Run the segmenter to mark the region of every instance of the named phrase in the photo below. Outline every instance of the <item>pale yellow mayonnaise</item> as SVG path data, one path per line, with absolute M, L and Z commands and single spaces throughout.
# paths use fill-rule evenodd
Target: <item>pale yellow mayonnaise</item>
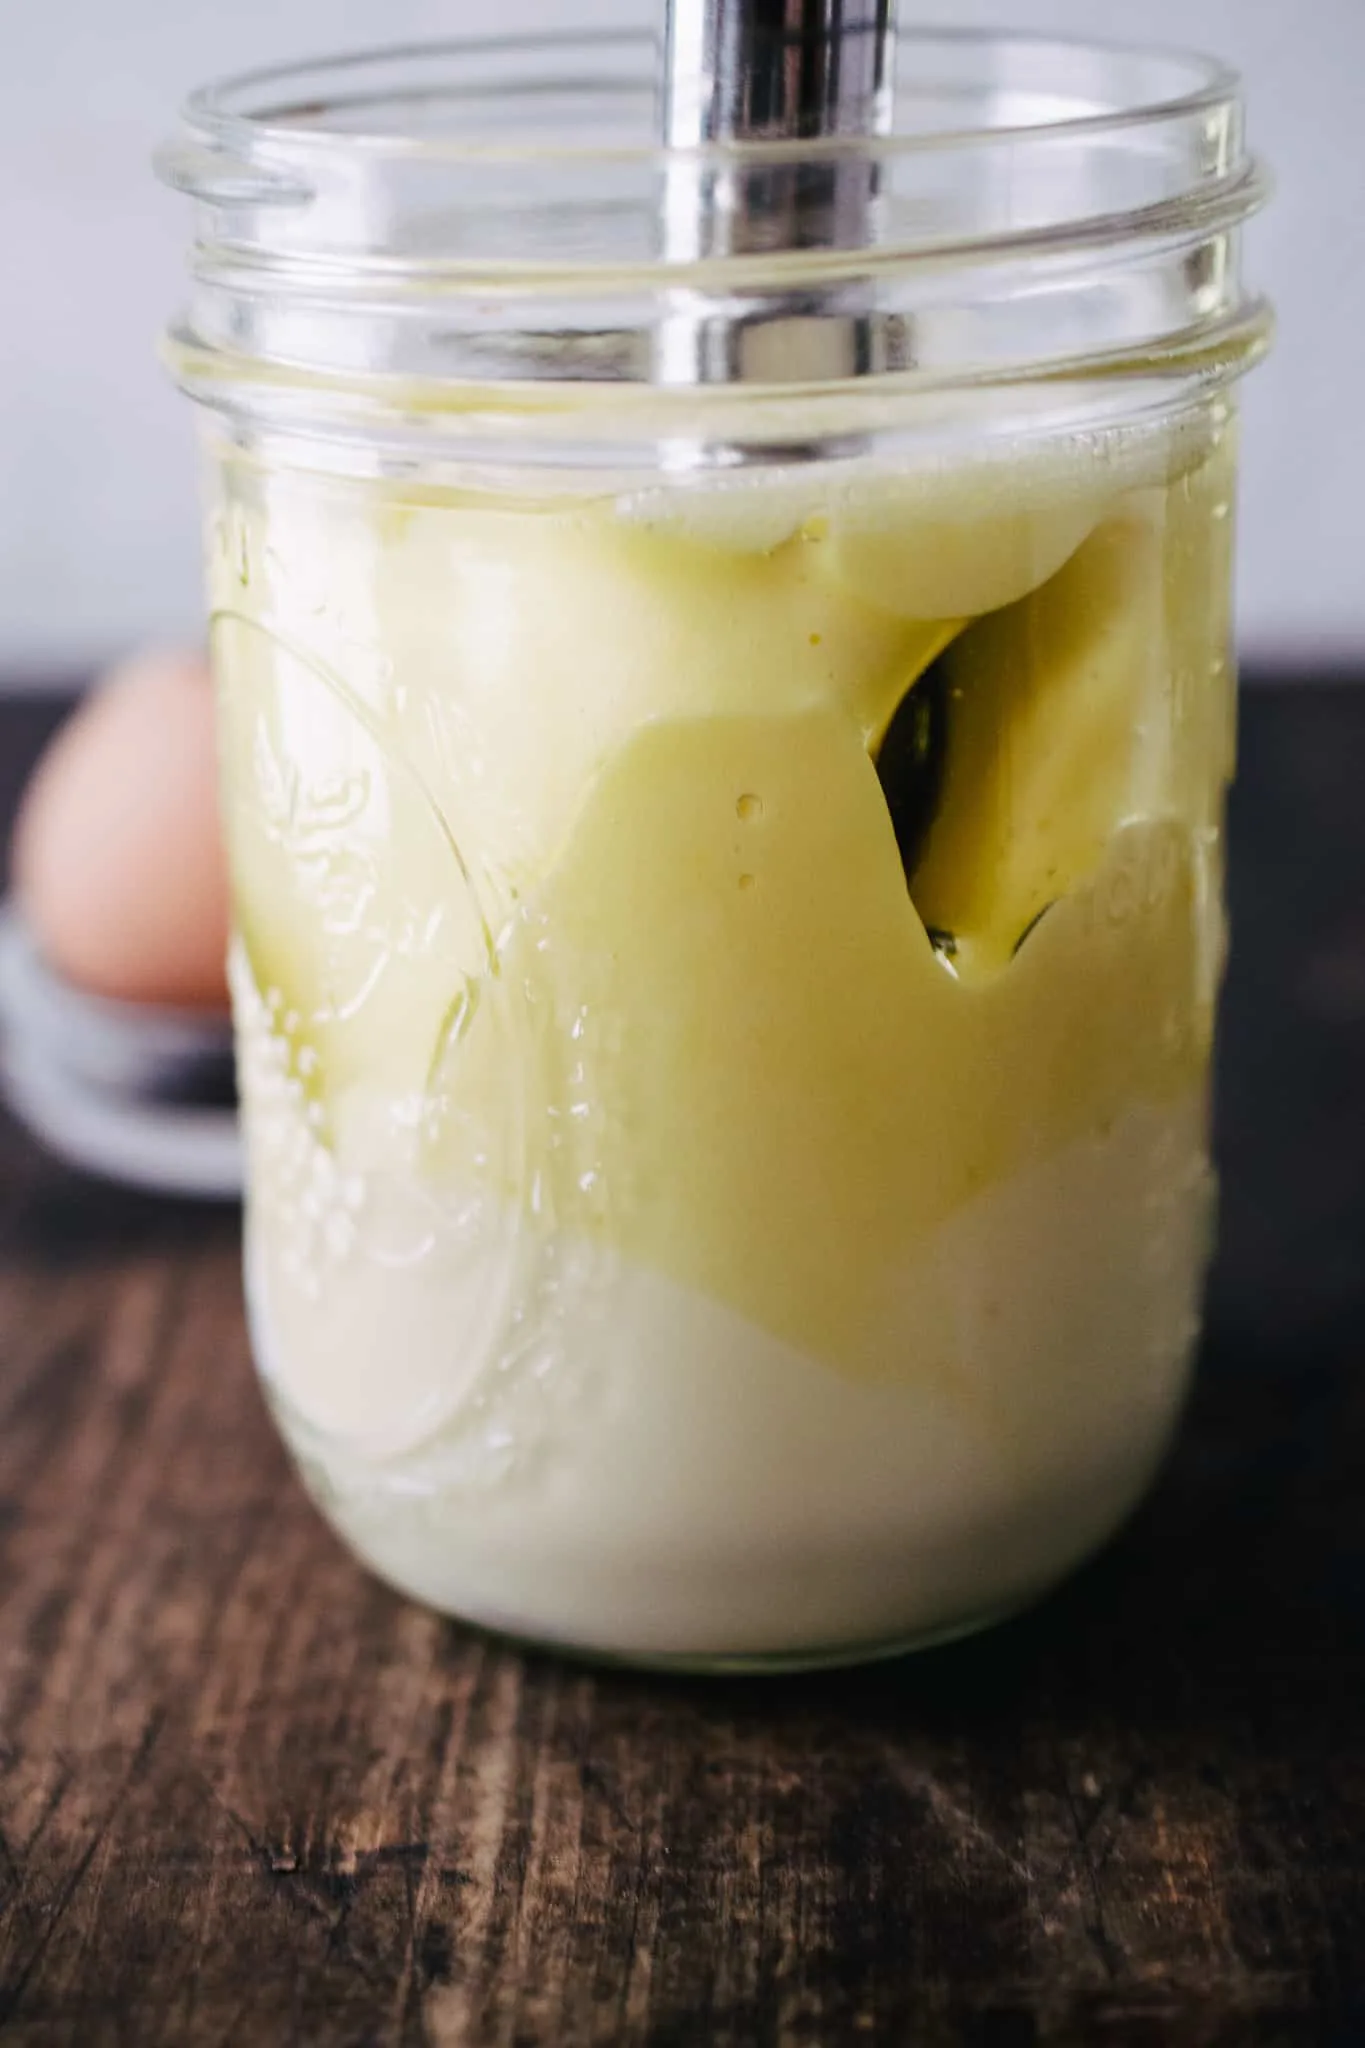
M 1196 1316 L 1209 1212 L 1203 1102 L 1221 943 L 1219 832 L 1231 751 L 1226 602 L 1231 435 L 1212 419 L 1174 431 L 1022 447 L 973 466 L 892 475 L 857 467 L 529 503 L 223 464 L 211 558 L 225 787 L 239 931 L 233 961 L 250 1171 L 247 1272 L 260 1366 L 313 1489 L 360 1552 L 396 1583 L 444 1608 L 522 1632 L 634 1656 L 815 1656 L 956 1628 L 1026 1598 L 1114 1527 L 1148 1479 L 1178 1407 Z M 937 706 L 914 844 L 878 764 L 892 720 L 918 689 Z

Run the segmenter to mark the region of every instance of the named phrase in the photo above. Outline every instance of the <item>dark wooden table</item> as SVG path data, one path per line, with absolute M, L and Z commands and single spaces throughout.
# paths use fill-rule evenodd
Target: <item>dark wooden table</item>
M 715 1684 L 607 1675 L 488 1642 L 389 1596 L 339 1550 L 296 1487 L 255 1392 L 239 1305 L 236 1216 L 145 1201 L 71 1177 L 6 1123 L 0 1142 L 0 2039 L 33 2044 L 520 2044 L 1033 2043 L 1365 2043 L 1365 686 L 1253 691 L 1234 815 L 1235 946 L 1223 1048 L 1220 1125 L 1225 1222 L 1197 1391 L 1177 1453 L 1156 1496 L 1111 1551 L 1037 1612 L 987 1638 L 899 1665 L 818 1680 Z M 22 703 L 0 709 L 0 780 L 12 790 L 51 713 Z

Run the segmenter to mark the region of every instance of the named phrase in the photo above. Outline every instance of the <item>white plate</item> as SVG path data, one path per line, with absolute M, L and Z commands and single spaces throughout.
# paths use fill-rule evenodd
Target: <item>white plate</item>
M 165 1011 L 142 1013 L 132 1005 L 104 1003 L 67 988 L 42 965 L 11 909 L 0 908 L 0 1084 L 14 1114 L 43 1142 L 70 1163 L 111 1180 L 157 1192 L 210 1200 L 236 1199 L 242 1190 L 241 1147 L 235 1112 L 230 1107 L 150 1099 L 131 1084 L 147 1085 L 221 1039 L 221 1027 Z

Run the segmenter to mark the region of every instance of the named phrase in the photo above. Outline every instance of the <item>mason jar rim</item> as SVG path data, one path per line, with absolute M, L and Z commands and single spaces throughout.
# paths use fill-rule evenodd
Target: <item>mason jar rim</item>
M 596 162 L 645 166 L 686 158 L 700 162 L 756 164 L 861 157 L 880 161 L 911 153 L 1009 145 L 1041 138 L 1093 135 L 1196 116 L 1238 100 L 1241 75 L 1221 59 L 1182 47 L 1111 38 L 957 26 L 916 26 L 897 33 L 898 64 L 917 51 L 975 51 L 1023 57 L 1090 60 L 1182 74 L 1185 82 L 1145 92 L 1104 107 L 1041 119 L 962 124 L 869 137 L 849 136 L 713 143 L 683 148 L 656 140 L 637 144 L 474 140 L 454 134 L 420 134 L 397 127 L 329 126 L 320 116 L 385 100 L 379 84 L 324 100 L 318 94 L 332 80 L 340 87 L 392 66 L 471 63 L 482 59 L 563 58 L 572 54 L 630 54 L 649 63 L 648 78 L 662 74 L 659 39 L 645 32 L 606 29 L 431 40 L 362 49 L 229 75 L 193 91 L 184 103 L 183 121 L 191 136 L 211 148 L 229 151 L 237 144 L 308 147 L 322 157 L 333 151 L 470 164 Z M 409 87 L 395 97 L 410 104 L 433 93 Z
M 190 309 L 169 340 L 179 380 L 218 412 L 284 413 L 316 435 L 401 429 L 411 442 L 577 438 L 587 409 L 608 400 L 624 435 L 639 399 L 662 421 L 734 401 L 756 418 L 743 443 L 790 440 L 790 401 L 897 412 L 918 392 L 1094 374 L 1175 385 L 1233 379 L 1265 344 L 1267 310 L 1240 282 L 1239 229 L 1268 190 L 1260 164 L 1246 147 L 1238 76 L 1217 59 L 1089 38 L 911 27 L 898 36 L 894 125 L 887 135 L 666 147 L 660 117 L 661 61 L 656 37 L 610 30 L 423 43 L 243 74 L 192 95 L 180 140 L 159 153 L 160 175 L 198 203 Z M 864 193 L 867 232 L 847 242 L 671 239 L 671 207 L 788 186 L 809 175 Z
M 247 72 L 190 95 L 180 138 L 157 153 L 159 176 L 200 204 L 199 258 L 282 285 L 310 273 L 356 302 L 371 293 L 529 284 L 537 293 L 578 292 L 587 279 L 726 290 L 828 283 L 869 268 L 1082 254 L 1142 238 L 1209 238 L 1235 230 L 1266 198 L 1264 168 L 1245 148 L 1240 81 L 1233 68 L 1211 57 L 1124 41 L 973 29 L 913 27 L 897 35 L 899 85 L 889 134 L 675 145 L 660 140 L 661 51 L 653 35 L 606 30 L 417 43 Z M 752 244 L 719 251 L 650 246 L 648 222 L 670 180 L 706 184 L 803 175 L 872 179 L 884 195 L 875 232 L 839 247 Z M 570 107 L 575 121 L 593 118 L 592 139 L 545 132 Z M 548 195 L 553 209 L 539 238 L 529 234 L 532 190 Z M 975 100 L 1002 116 L 985 122 L 953 118 L 953 106 Z M 629 139 L 600 131 L 629 105 Z M 402 120 L 377 125 L 373 109 L 402 108 Z M 474 214 L 498 225 L 479 233 Z

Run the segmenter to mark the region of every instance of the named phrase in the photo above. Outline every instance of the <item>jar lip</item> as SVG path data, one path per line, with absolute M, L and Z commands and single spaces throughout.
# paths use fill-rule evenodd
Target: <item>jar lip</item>
M 1100 63 L 1169 74 L 1169 80 L 1122 101 L 1044 117 L 893 130 L 887 135 L 718 143 L 682 148 L 654 140 L 627 143 L 474 138 L 464 134 L 348 124 L 330 118 L 380 104 L 430 105 L 442 89 L 432 85 L 382 89 L 382 73 L 398 67 L 457 67 L 491 61 L 633 56 L 639 68 L 610 79 L 588 73 L 564 85 L 638 90 L 658 79 L 659 41 L 649 33 L 609 30 L 447 39 L 364 49 L 231 75 L 190 93 L 182 117 L 193 138 L 211 150 L 245 157 L 262 148 L 317 162 L 356 157 L 422 160 L 451 167 L 603 165 L 644 168 L 679 163 L 760 165 L 859 158 L 886 163 L 907 156 L 1096 137 L 1189 119 L 1239 102 L 1242 81 L 1236 70 L 1218 58 L 1184 48 L 1108 38 L 957 26 L 917 27 L 897 33 L 897 64 L 913 67 L 916 52 L 995 54 L 1018 61 L 1052 58 L 1059 67 Z M 536 79 L 521 90 L 542 93 L 550 82 Z M 369 90 L 355 89 L 369 75 Z
M 1260 165 L 1247 150 L 1237 76 L 1219 61 L 1119 41 L 917 27 L 899 35 L 893 123 L 888 134 L 665 146 L 656 38 L 610 31 L 425 43 L 247 74 L 194 95 L 181 138 L 159 157 L 162 177 L 198 202 L 187 347 L 282 373 L 389 380 L 389 390 L 643 386 L 677 395 L 724 386 L 793 388 L 1032 375 L 1074 362 L 1157 362 L 1175 342 L 1199 360 L 1210 338 L 1239 332 L 1251 308 L 1240 279 L 1238 229 L 1267 193 Z

